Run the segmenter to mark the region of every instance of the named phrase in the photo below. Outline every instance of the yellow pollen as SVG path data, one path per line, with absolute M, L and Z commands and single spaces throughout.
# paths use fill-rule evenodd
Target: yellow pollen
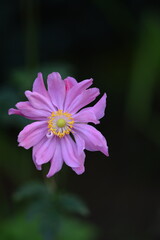
M 55 135 L 61 138 L 65 136 L 66 134 L 70 134 L 70 132 L 72 132 L 73 125 L 74 123 L 74 119 L 73 119 L 71 114 L 67 112 L 63 112 L 63 110 L 57 110 L 59 111 L 52 112 L 51 116 L 49 117 L 48 124 L 48 130 L 49 134 L 51 132 Z
M 61 128 L 65 126 L 66 125 L 66 121 L 62 118 L 58 119 L 58 121 L 56 123 L 57 126 Z

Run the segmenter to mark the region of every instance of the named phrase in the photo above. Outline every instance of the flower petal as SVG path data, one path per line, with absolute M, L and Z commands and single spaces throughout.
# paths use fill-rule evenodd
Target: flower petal
M 50 170 L 49 171 L 47 175 L 48 178 L 52 176 L 56 173 L 61 170 L 63 163 L 62 155 L 61 150 L 60 143 L 60 139 L 56 139 L 55 149 L 54 154 L 51 160 Z
M 16 111 L 12 113 L 12 110 L 11 112 L 12 114 L 16 114 L 21 115 L 29 119 L 36 120 L 46 120 L 46 118 L 50 116 L 50 112 L 43 110 L 33 108 L 31 104 L 27 101 L 23 102 L 20 102 L 16 104 L 17 109 L 18 108 L 17 112 L 18 110 L 21 114 L 16 113 Z
M 88 110 L 92 110 L 94 113 L 97 119 L 101 119 L 104 115 L 105 113 L 106 103 L 106 99 L 107 97 L 106 92 L 99 101 L 92 107 L 88 108 Z
M 76 168 L 72 168 L 73 171 L 75 171 L 77 175 L 80 175 L 84 173 L 85 169 L 84 165 L 81 166 Z
M 91 126 L 87 124 L 75 124 L 74 127 L 74 131 L 78 134 L 84 139 L 85 143 L 85 148 L 90 151 L 100 151 L 106 155 L 107 156 L 109 156 L 107 143 L 105 138 L 104 137 L 98 130 Z
M 25 90 L 25 94 L 29 101 L 32 106 L 37 109 L 44 110 L 50 112 L 55 111 L 55 109 L 51 102 L 48 100 L 50 99 L 48 99 L 42 95 L 36 92 L 26 91 Z
M 33 146 L 37 144 L 45 135 L 47 131 L 47 122 L 45 121 L 38 121 L 40 122 L 35 122 L 28 125 L 19 133 L 18 138 L 19 146 L 21 146 L 25 148 L 26 149 L 28 149 Z
M 64 110 L 64 111 L 68 111 L 67 110 L 74 100 L 78 96 L 85 90 L 90 86 L 92 85 L 93 81 L 93 79 L 88 79 L 76 84 L 67 92 L 65 101 Z
M 87 123 L 91 122 L 97 124 L 100 122 L 98 121 L 96 116 L 95 115 L 95 114 L 92 110 L 91 108 L 86 108 L 84 109 L 83 109 L 77 113 L 78 114 L 73 115 L 74 121 L 80 123 Z
M 42 73 L 38 73 L 37 77 L 34 82 L 33 85 L 33 92 L 36 92 L 46 97 L 47 98 L 49 97 L 48 93 L 44 84 Z
M 15 114 L 18 115 L 23 116 L 23 115 L 20 110 L 12 108 L 11 107 L 8 111 L 8 114 L 11 115 Z
M 88 89 L 83 92 L 75 98 L 70 106 L 68 106 L 67 111 L 73 114 L 74 113 L 75 113 L 82 108 L 90 103 L 95 100 L 95 99 L 100 93 L 98 88 L 90 88 L 92 89 Z
M 99 101 L 92 107 L 88 107 L 83 109 L 77 113 L 73 115 L 74 121 L 78 123 L 82 123 L 81 122 L 87 123 L 91 122 L 97 124 L 101 123 L 98 120 L 102 118 L 104 116 L 106 105 L 106 92 Z
M 74 133 L 74 136 L 76 144 L 76 149 L 75 146 L 73 146 L 75 151 L 75 154 L 78 154 L 78 156 L 81 156 L 83 151 L 84 151 L 85 147 L 85 140 L 84 142 L 83 138 L 81 138 L 78 134 Z M 81 162 L 84 163 L 84 161 Z M 73 141 L 72 142 L 73 144 Z
M 63 137 L 60 142 L 61 146 L 62 154 L 63 159 L 66 164 L 67 165 L 71 167 L 78 167 L 82 164 L 80 162 L 79 164 L 77 157 L 76 158 L 73 146 L 73 142 L 72 138 L 68 135 L 67 135 Z
M 78 84 L 76 80 L 77 79 L 75 79 L 72 77 L 68 77 L 64 79 L 66 91 L 69 91 L 71 87 L 72 88 L 75 84 Z
M 73 147 L 74 151 L 75 149 L 75 155 L 76 153 L 79 160 L 80 166 L 75 168 L 72 168 L 72 170 L 76 172 L 78 175 L 82 174 L 85 170 L 84 166 L 85 156 L 84 150 L 85 148 L 85 144 L 84 140 L 79 136 L 80 135 L 74 134 L 74 136 L 76 143 L 76 149 L 74 145 Z
M 37 152 L 40 148 L 41 147 L 42 141 L 40 142 L 41 144 L 39 144 L 39 143 L 33 146 L 32 151 L 32 158 L 35 165 L 37 169 L 38 170 L 42 170 L 42 168 L 40 164 L 39 166 L 36 162 L 36 157 L 35 156 Z
M 63 106 L 65 97 L 65 92 L 66 92 L 65 88 L 65 84 L 61 77 L 59 73 L 55 72 L 54 72 L 50 74 L 49 74 L 47 79 L 48 87 L 48 91 L 53 104 L 53 105 L 57 107 L 58 109 L 63 110 Z
M 42 140 L 40 144 L 41 144 L 41 146 L 35 155 L 36 161 L 37 164 L 39 165 L 49 162 L 52 158 L 55 150 L 56 144 L 56 138 L 55 136 L 50 138 L 44 137 Z

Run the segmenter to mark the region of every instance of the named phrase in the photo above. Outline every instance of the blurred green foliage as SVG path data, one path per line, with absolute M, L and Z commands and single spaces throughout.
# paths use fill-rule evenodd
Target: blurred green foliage
M 75 214 L 79 214 L 83 216 L 88 215 L 88 210 L 84 203 L 80 199 L 75 196 L 71 194 L 67 194 L 58 192 L 54 190 L 52 186 L 48 185 L 44 185 L 44 183 L 33 182 L 25 185 L 16 192 L 14 196 L 14 200 L 18 202 L 20 205 L 20 209 L 16 212 L 10 220 L 6 220 L 0 227 L 1 237 L 2 240 L 8 239 L 14 239 L 18 240 L 23 239 L 28 239 L 28 238 L 40 240 L 42 239 L 49 240 L 57 239 L 58 240 L 68 239 L 72 240 L 79 240 L 83 239 L 86 240 L 95 239 L 97 233 L 95 228 L 90 224 L 81 220 L 79 220 Z M 19 203 L 22 201 L 23 205 Z
M 0 240 L 11 240 L 31 239 L 40 240 L 117 240 L 121 239 L 126 240 L 155 240 L 160 239 L 159 189 L 160 183 L 159 171 L 160 167 L 159 155 L 160 137 L 160 117 L 159 113 L 160 99 L 159 91 L 160 87 L 160 9 L 160 4 L 152 1 L 98 0 L 86 1 L 88 0 L 68 1 L 64 0 L 48 1 L 31 0 L 9 1 L 2 0 L 0 25 L 1 29 L 1 71 L 0 108 L 1 112 L 0 125 L 0 144 L 1 148 L 0 171 L 0 191 L 1 197 L 0 212 Z M 17 147 L 17 134 L 30 121 L 17 116 L 8 117 L 7 111 L 19 101 L 25 100 L 24 91 L 32 88 L 32 84 L 38 72 L 43 72 L 44 79 L 53 71 L 59 71 L 63 78 L 70 75 L 78 80 L 93 77 L 95 86 L 100 88 L 102 93 L 106 91 L 108 96 L 107 117 L 103 118 L 98 129 L 102 131 L 108 141 L 110 152 L 110 162 L 98 153 L 87 153 L 87 172 L 82 176 L 75 176 L 72 172 L 65 168 L 53 178 L 42 183 L 38 180 L 44 178 L 41 173 L 36 170 L 31 160 L 31 152 Z M 90 210 L 86 206 L 81 200 L 80 195 L 85 199 Z M 76 194 L 68 194 L 72 191 Z
M 160 115 L 154 112 L 153 107 L 154 93 L 159 81 L 160 57 L 160 20 L 158 16 L 153 14 L 145 13 L 142 19 L 140 36 L 138 36 L 137 40 L 137 44 L 135 44 L 135 50 L 131 75 L 130 87 L 128 93 L 128 98 L 126 102 L 127 108 L 127 114 L 133 124 L 134 124 L 140 128 L 160 146 L 160 138 L 156 136 L 160 136 L 160 126 L 159 128 Z M 148 125 L 151 127 L 148 129 Z

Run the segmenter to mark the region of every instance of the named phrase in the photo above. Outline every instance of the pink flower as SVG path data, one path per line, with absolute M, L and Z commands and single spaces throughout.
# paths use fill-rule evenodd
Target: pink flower
M 19 133 L 18 138 L 19 146 L 23 147 L 26 149 L 33 147 L 32 155 L 36 168 L 41 171 L 41 165 L 50 162 L 50 169 L 46 177 L 51 177 L 62 168 L 63 162 L 64 162 L 78 174 L 81 174 L 85 171 L 84 166 L 85 156 L 84 149 L 91 151 L 100 151 L 108 157 L 108 149 L 106 141 L 103 135 L 91 125 L 87 125 L 90 122 L 98 125 L 99 119 L 103 118 L 106 105 L 106 94 L 92 107 L 82 108 L 92 102 L 100 93 L 98 88 L 93 88 L 87 89 L 91 86 L 93 79 L 88 79 L 78 83 L 73 77 L 67 77 L 63 81 L 59 73 L 54 72 L 49 74 L 47 79 L 48 91 L 46 90 L 41 72 L 39 73 L 33 84 L 33 91 L 25 91 L 25 94 L 29 101 L 19 102 L 16 105 L 17 109 L 9 108 L 9 115 L 14 114 L 20 115 L 26 118 L 36 121 L 28 125 Z

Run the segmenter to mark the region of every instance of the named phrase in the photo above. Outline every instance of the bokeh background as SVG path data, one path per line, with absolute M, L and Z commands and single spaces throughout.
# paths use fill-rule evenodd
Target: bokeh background
M 1 114 L 0 123 L 0 147 L 1 151 L 0 164 L 0 240 L 26 240 L 30 239 L 39 240 L 124 240 L 160 240 L 160 234 L 160 93 L 160 1 L 130 0 L 43 0 L 1 0 L 0 7 L 0 48 L 1 56 L 0 60 L 1 70 L 0 105 Z M 46 181 L 45 176 L 48 166 L 44 168 L 43 172 L 38 172 L 32 163 L 31 152 L 17 147 L 17 136 L 19 132 L 29 121 L 17 116 L 7 116 L 7 110 L 19 101 L 25 100 L 24 91 L 31 88 L 38 71 L 42 72 L 45 77 L 54 70 L 61 73 L 62 77 L 73 76 L 79 81 L 92 77 L 94 81 L 94 86 L 99 87 L 102 94 L 106 91 L 108 96 L 106 114 L 97 127 L 104 135 L 108 142 L 110 154 L 109 159 L 98 152 L 86 152 L 86 172 L 79 177 L 67 167 L 50 179 Z

